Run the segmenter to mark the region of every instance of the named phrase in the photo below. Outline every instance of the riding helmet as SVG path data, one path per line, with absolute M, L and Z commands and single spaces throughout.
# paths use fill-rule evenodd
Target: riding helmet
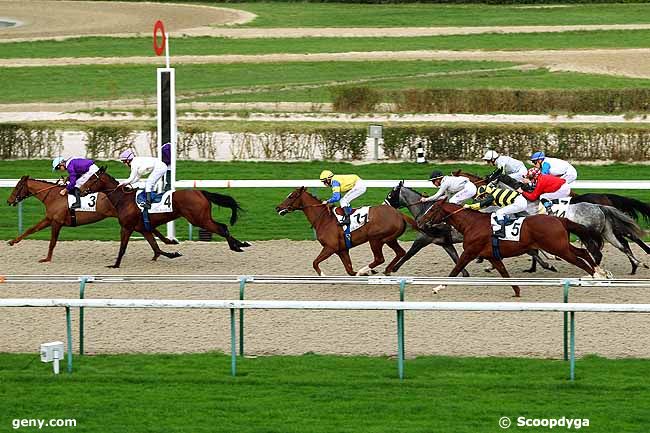
M 530 158 L 531 161 L 543 160 L 545 157 L 545 156 L 544 152 L 540 151 L 537 151 L 532 154 Z
M 433 170 L 429 179 L 431 181 L 436 180 L 434 179 L 440 178 L 444 176 L 442 172 L 438 170 Z

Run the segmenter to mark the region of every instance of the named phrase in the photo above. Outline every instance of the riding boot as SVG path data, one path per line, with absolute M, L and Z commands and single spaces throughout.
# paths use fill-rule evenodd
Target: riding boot
M 545 208 L 548 215 L 553 215 L 552 207 L 552 203 L 550 200 L 546 199 L 541 199 L 541 202 Z
M 350 216 L 352 212 L 352 208 L 350 206 L 346 206 L 342 208 L 344 211 L 344 216 L 341 222 L 341 225 L 344 226 L 346 225 L 349 226 L 351 222 L 350 220 Z
M 72 192 L 75 197 L 75 202 L 69 207 L 72 209 L 77 209 L 81 208 L 81 204 L 80 191 L 78 188 L 74 188 Z
M 145 201 L 143 204 L 143 208 L 148 209 L 152 208 L 151 207 L 152 197 L 151 198 L 152 192 L 146 192 L 145 195 Z
M 505 227 L 507 222 L 506 218 L 505 218 L 501 220 L 497 220 L 497 223 L 501 226 L 498 230 L 493 233 L 494 236 L 498 238 L 503 238 L 506 236 Z

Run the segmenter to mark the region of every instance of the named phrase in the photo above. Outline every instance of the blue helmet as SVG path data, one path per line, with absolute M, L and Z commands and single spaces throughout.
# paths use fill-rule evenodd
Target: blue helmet
M 59 165 L 63 162 L 65 162 L 65 158 L 63 157 L 57 157 L 52 160 L 52 171 L 55 171 L 58 166 Z
M 545 156 L 544 152 L 540 151 L 536 151 L 538 152 L 534 152 L 530 158 L 531 161 L 543 160 L 545 157 Z

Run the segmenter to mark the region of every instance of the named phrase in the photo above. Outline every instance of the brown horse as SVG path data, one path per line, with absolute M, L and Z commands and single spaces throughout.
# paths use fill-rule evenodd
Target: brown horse
M 500 257 L 496 256 L 492 244 L 491 215 L 465 209 L 460 206 L 442 201 L 438 201 L 418 221 L 419 226 L 447 222 L 464 235 L 463 245 L 464 250 L 449 276 L 454 278 L 470 262 L 479 256 L 489 260 L 504 278 L 510 277 L 501 259 L 502 258 L 518 256 L 534 249 L 540 249 L 557 256 L 587 272 L 592 276 L 603 277 L 606 273 L 597 266 L 588 251 L 571 245 L 569 241 L 569 233 L 575 233 L 590 251 L 599 251 L 604 241 L 599 233 L 588 229 L 567 219 L 544 215 L 527 216 L 521 228 L 520 242 L 501 240 L 499 245 Z M 520 296 L 520 287 L 512 285 L 516 297 Z
M 405 250 L 399 245 L 397 238 L 403 234 L 408 224 L 415 228 L 415 221 L 390 206 L 383 205 L 371 207 L 369 211 L 368 221 L 365 225 L 351 233 L 351 242 L 353 247 L 369 241 L 375 260 L 355 274 L 345 241 L 343 231 L 330 207 L 322 204 L 320 200 L 309 193 L 305 187 L 300 187 L 291 193 L 281 204 L 276 207 L 278 214 L 282 216 L 295 210 L 302 210 L 316 232 L 316 237 L 323 247 L 317 258 L 313 262 L 313 267 L 318 275 L 325 276 L 318 265 L 333 254 L 337 254 L 345 267 L 346 271 L 349 275 L 361 275 L 367 273 L 377 273 L 375 268 L 385 262 L 382 250 L 385 243 L 395 252 L 396 256 L 387 267 L 385 271 L 386 276 L 391 273 L 395 265 L 405 254 Z
M 241 209 L 238 203 L 230 196 L 198 190 L 180 190 L 173 192 L 172 201 L 173 212 L 150 214 L 150 223 L 152 228 L 174 220 L 182 216 L 194 225 L 222 236 L 226 239 L 231 250 L 241 252 L 243 247 L 251 246 L 248 242 L 242 242 L 231 236 L 226 225 L 213 220 L 211 214 L 211 203 L 231 209 L 230 225 L 234 225 L 237 220 L 237 212 Z M 121 226 L 121 239 L 119 253 L 115 264 L 107 267 L 118 268 L 126 251 L 129 239 L 133 231 L 140 232 L 150 244 L 155 254 L 153 260 L 157 259 L 160 255 L 170 258 L 180 257 L 180 253 L 166 253 L 159 248 L 151 233 L 145 229 L 142 214 L 135 201 L 136 191 L 128 188 L 118 188 L 118 182 L 105 171 L 105 167 L 101 167 L 80 189 L 82 194 L 93 192 L 104 192 L 117 211 L 118 220 Z
M 12 246 L 34 233 L 51 226 L 51 235 L 47 257 L 39 260 L 39 262 L 47 262 L 51 261 L 54 249 L 57 243 L 61 228 L 65 226 L 75 226 L 90 224 L 104 219 L 108 217 L 117 217 L 117 212 L 115 208 L 104 194 L 99 194 L 97 199 L 95 212 L 76 212 L 76 223 L 73 225 L 68 205 L 68 198 L 59 194 L 64 186 L 46 181 L 33 179 L 28 176 L 22 176 L 6 202 L 10 205 L 15 206 L 23 200 L 33 195 L 45 205 L 46 213 L 43 219 L 16 238 L 7 243 Z M 178 244 L 178 241 L 166 238 L 158 231 L 154 229 L 153 233 L 166 244 Z

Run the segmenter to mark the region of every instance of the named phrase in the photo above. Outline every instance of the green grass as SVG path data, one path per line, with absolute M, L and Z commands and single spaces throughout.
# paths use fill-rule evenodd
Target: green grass
M 257 14 L 258 18 L 243 26 L 254 27 L 397 27 L 420 26 L 493 26 L 538 25 L 607 24 L 650 23 L 650 4 L 609 4 L 571 5 L 561 8 L 523 8 L 515 6 L 473 4 L 469 5 L 403 4 L 375 4 L 371 5 L 338 3 L 299 3 L 270 2 L 268 3 L 229 3 L 223 6 L 249 11 Z
M 471 49 L 494 50 L 565 49 L 594 48 L 646 48 L 650 46 L 650 30 L 623 30 L 619 31 L 588 31 L 553 33 L 515 34 L 490 34 L 388 38 L 280 38 L 239 39 L 202 37 L 181 37 L 173 40 L 173 52 L 174 56 L 187 55 L 259 54 L 278 53 L 324 53 L 331 52 L 368 51 L 443 50 L 467 50 Z M 39 41 L 2 44 L 1 58 L 104 57 L 152 56 L 151 38 L 125 38 L 88 37 L 58 41 Z
M 502 358 L 420 357 L 406 362 L 406 379 L 401 383 L 396 377 L 396 361 L 386 358 L 305 355 L 263 357 L 239 360 L 237 378 L 229 375 L 230 357 L 220 353 L 176 355 L 121 355 L 76 357 L 75 373 L 53 377 L 50 365 L 39 363 L 36 354 L 1 354 L 0 397 L 0 423 L 5 431 L 11 431 L 12 420 L 23 418 L 75 418 L 77 428 L 56 430 L 80 432 L 264 432 L 438 432 L 477 433 L 502 431 L 497 424 L 500 417 L 553 418 L 589 419 L 588 432 L 645 432 L 650 422 L 649 360 L 632 359 L 612 360 L 591 356 L 577 361 L 577 379 L 574 384 L 567 381 L 568 363 L 557 360 Z M 548 432 L 548 428 L 520 428 L 513 426 L 510 431 Z M 37 429 L 20 429 L 31 433 Z
M 177 168 L 177 179 L 316 179 L 322 169 L 326 167 L 337 173 L 355 173 L 366 179 L 426 179 L 434 165 L 419 165 L 411 163 L 354 165 L 346 163 L 320 162 L 283 163 L 267 162 L 210 162 L 180 161 Z M 276 214 L 274 209 L 291 191 L 287 188 L 267 188 L 259 189 L 237 188 L 218 191 L 235 197 L 246 211 L 232 230 L 235 236 L 247 240 L 291 239 L 300 240 L 313 238 L 311 227 L 302 213 L 297 212 L 281 217 Z M 650 166 L 633 166 L 621 164 L 603 166 L 577 166 L 580 179 L 610 180 L 615 179 L 648 179 L 650 175 Z M 94 240 L 119 240 L 119 227 L 116 219 L 108 219 L 92 225 L 62 229 L 61 240 L 89 239 Z M 50 161 L 21 161 L 3 162 L 1 178 L 19 178 L 26 173 L 37 178 L 51 178 Z M 17 236 L 18 218 L 17 208 L 1 205 L 0 210 L 0 239 L 10 239 Z M 30 198 L 24 202 L 24 228 L 34 225 L 43 217 L 44 208 L 38 200 Z M 370 187 L 359 204 L 379 205 L 388 194 L 388 189 Z M 460 167 L 469 172 L 485 174 L 491 171 L 487 165 L 436 164 L 435 167 L 447 172 Z M 650 202 L 649 191 L 622 190 L 615 193 Z M 127 169 L 115 162 L 109 162 L 109 172 L 120 178 L 128 177 Z M 184 218 L 177 221 L 178 239 L 187 239 L 188 229 Z M 230 212 L 213 206 L 213 213 L 218 221 L 227 222 Z M 0 193 L 0 203 L 4 204 L 11 193 L 11 188 L 1 188 Z M 328 197 L 330 192 L 325 187 L 311 190 L 320 197 Z M 49 239 L 50 231 L 46 230 L 29 237 L 33 239 Z M 408 232 L 403 239 L 414 239 L 414 233 Z
M 176 66 L 177 79 L 176 84 L 177 94 L 189 92 L 204 92 L 253 86 L 320 83 L 337 80 L 353 80 L 370 77 L 396 77 L 433 72 L 440 72 L 501 67 L 513 64 L 505 62 L 437 61 L 410 61 L 400 62 L 381 61 L 377 62 L 330 62 L 247 64 L 183 65 Z M 105 99 L 149 97 L 155 95 L 155 71 L 152 65 L 110 65 L 106 66 L 81 66 L 6 68 L 0 69 L 0 103 L 13 103 L 100 100 Z

